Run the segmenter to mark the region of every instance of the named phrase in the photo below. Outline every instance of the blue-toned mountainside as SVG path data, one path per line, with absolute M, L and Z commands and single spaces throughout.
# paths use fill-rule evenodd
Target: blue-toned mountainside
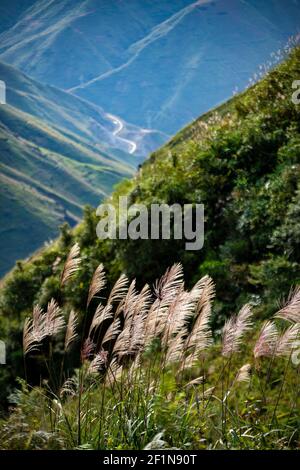
M 151 204 L 205 204 L 205 238 L 202 250 L 186 251 L 184 239 L 99 239 L 95 233 L 99 219 L 94 210 L 85 210 L 82 222 L 72 229 L 65 227 L 58 239 L 42 249 L 27 261 L 19 262 L 0 284 L 0 331 L 7 348 L 7 364 L 0 368 L 0 449 L 76 449 L 119 450 L 157 448 L 163 437 L 163 448 L 203 449 L 299 449 L 299 394 L 295 384 L 299 383 L 298 344 L 300 317 L 300 106 L 292 98 L 292 85 L 300 76 L 300 50 L 299 46 L 278 66 L 252 87 L 198 118 L 147 159 L 134 177 L 119 184 L 108 200 L 118 208 L 120 196 L 127 196 L 131 204 L 142 204 L 150 209 Z
M 289 37 L 299 32 L 300 16 L 300 0 L 246 0 L 175 0 L 171 2 L 166 0 L 131 0 L 127 1 L 111 0 L 65 0 L 57 2 L 37 1 L 21 16 L 13 27 L 7 29 L 0 37 L 0 57 L 42 81 L 67 89 L 127 121 L 144 128 L 154 129 L 171 134 L 196 117 L 231 96 L 235 88 L 243 89 L 255 72 L 259 72 L 259 66 L 270 60 L 270 54 L 283 47 Z
M 102 136 L 101 132 L 106 124 L 104 113 L 79 99 L 52 87 L 39 84 L 10 66 L 0 63 L 0 75 L 7 84 L 7 104 L 0 106 L 0 216 L 1 220 L 0 237 L 0 276 L 12 267 L 17 259 L 26 257 L 45 242 L 58 234 L 58 226 L 66 221 L 73 225 L 80 219 L 84 205 L 88 203 L 97 206 L 102 199 L 111 192 L 114 185 L 124 177 L 133 174 L 136 164 L 136 157 L 121 151 L 114 153 L 98 143 Z M 112 123 L 107 120 L 112 128 Z

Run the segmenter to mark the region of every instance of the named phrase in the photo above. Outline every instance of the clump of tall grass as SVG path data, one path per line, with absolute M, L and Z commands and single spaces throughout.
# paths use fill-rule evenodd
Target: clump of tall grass
M 299 338 L 300 326 L 300 305 L 299 288 L 292 292 L 285 305 L 257 331 L 251 305 L 245 304 L 237 314 L 227 320 L 219 337 L 215 338 L 211 329 L 212 305 L 215 294 L 214 281 L 208 276 L 203 277 L 189 291 L 185 288 L 182 266 L 175 263 L 151 289 L 147 284 L 138 292 L 135 281 L 129 282 L 124 274 L 118 279 L 105 302 L 99 302 L 88 325 L 86 317 L 82 331 L 88 333 L 79 338 L 77 313 L 72 310 L 67 321 L 60 306 L 51 298 L 45 312 L 36 304 L 31 318 L 25 320 L 23 340 L 25 366 L 28 356 L 42 350 L 50 377 L 54 366 L 51 360 L 55 338 L 64 334 L 64 352 L 61 365 L 53 380 L 46 380 L 41 387 L 35 387 L 32 391 L 24 384 L 16 410 L 2 428 L 2 447 L 9 447 L 9 421 L 13 422 L 13 435 L 18 435 L 18 415 L 22 415 L 22 424 L 34 413 L 35 419 L 32 432 L 44 432 L 43 436 L 54 436 L 63 448 L 122 449 L 140 449 L 149 446 L 157 436 L 164 436 L 163 447 L 192 448 L 287 448 L 296 446 L 299 438 L 297 427 L 299 423 L 298 408 L 299 371 L 291 359 Z M 74 245 L 62 270 L 61 285 L 69 284 L 80 267 L 80 246 Z M 104 268 L 101 263 L 93 275 L 87 296 L 87 310 L 106 284 Z M 64 362 L 74 343 L 80 340 L 80 367 L 70 377 L 65 374 Z M 29 405 L 30 395 L 41 403 L 33 409 Z M 44 341 L 52 346 L 43 349 Z M 22 447 L 22 439 L 16 441 Z

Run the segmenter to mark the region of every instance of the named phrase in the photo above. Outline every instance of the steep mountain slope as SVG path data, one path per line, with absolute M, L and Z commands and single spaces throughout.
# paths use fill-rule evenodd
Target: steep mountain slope
M 300 108 L 291 99 L 293 81 L 299 78 L 300 70 L 300 48 L 296 48 L 288 59 L 257 84 L 218 108 L 202 116 L 182 131 L 164 147 L 150 156 L 134 177 L 119 184 L 109 201 L 117 206 L 119 196 L 127 195 L 131 204 L 141 202 L 148 206 L 152 203 L 205 203 L 205 237 L 203 250 L 187 252 L 181 240 L 99 240 L 96 235 L 96 226 L 99 220 L 93 210 L 86 211 L 82 223 L 72 230 L 65 229 L 58 240 L 41 250 L 28 261 L 20 263 L 2 282 L 0 293 L 0 325 L 3 338 L 7 339 L 9 354 L 9 365 L 0 370 L 0 393 L 6 396 L 16 376 L 22 374 L 21 333 L 20 318 L 27 316 L 36 302 L 44 308 L 52 297 L 60 298 L 60 275 L 69 249 L 75 242 L 79 243 L 84 262 L 79 272 L 64 289 L 63 297 L 68 311 L 75 309 L 83 319 L 86 313 L 86 295 L 94 270 L 100 262 L 105 265 L 109 289 L 122 271 L 137 279 L 138 287 L 161 276 L 167 267 L 178 261 L 184 264 L 187 287 L 207 273 L 215 279 L 217 287 L 217 297 L 214 309 L 213 325 L 217 331 L 227 315 L 236 311 L 247 302 L 254 305 L 258 319 L 268 318 L 277 308 L 278 294 L 287 295 L 291 286 L 299 284 L 300 276 Z M 89 317 L 96 303 L 87 311 Z
M 164 136 L 156 132 L 149 133 L 144 130 L 120 120 L 117 116 L 109 115 L 101 108 L 54 87 L 42 84 L 32 79 L 15 68 L 0 61 L 0 77 L 6 83 L 8 103 L 24 112 L 29 113 L 56 128 L 63 129 L 68 133 L 76 134 L 90 144 L 96 145 L 100 151 L 118 154 L 121 161 L 128 162 L 135 166 L 141 161 L 141 157 L 158 146 L 163 140 Z M 135 153 L 132 158 L 130 153 Z
M 131 46 L 132 57 L 123 66 L 95 78 L 91 81 L 73 88 L 73 92 L 94 102 L 99 102 L 106 109 L 118 113 L 129 121 L 150 128 L 156 128 L 168 133 L 173 133 L 197 116 L 231 96 L 234 88 L 244 89 L 253 73 L 259 71 L 259 66 L 270 59 L 270 53 L 283 46 L 290 35 L 297 32 L 300 24 L 300 2 L 263 2 L 270 4 L 267 17 L 258 6 L 237 0 L 195 2 L 153 29 L 149 35 Z
M 150 32 L 153 27 L 183 7 L 190 3 L 190 0 L 177 0 L 173 2 L 166 0 L 131 0 L 126 2 L 117 0 L 62 0 L 49 2 L 42 0 L 34 3 L 16 23 L 13 27 L 1 35 L 0 42 L 0 48 L 3 60 L 10 62 L 40 80 L 57 86 L 61 88 L 69 88 L 120 65 L 129 57 L 128 52 L 130 45 L 141 39 Z
M 7 104 L 0 106 L 0 158 L 1 204 L 0 215 L 2 223 L 0 230 L 1 249 L 0 254 L 0 275 L 4 274 L 14 263 L 16 259 L 25 257 L 40 246 L 43 242 L 56 236 L 58 232 L 58 225 L 65 221 L 73 225 L 79 220 L 84 205 L 89 203 L 97 206 L 102 198 L 109 194 L 114 184 L 134 171 L 136 160 L 128 154 L 122 153 L 118 156 L 106 153 L 101 145 L 93 143 L 92 134 L 88 129 L 90 106 L 53 88 L 41 86 L 9 66 L 1 64 L 0 71 L 7 84 Z
M 243 89 L 252 75 L 259 70 L 259 66 L 270 59 L 270 54 L 285 44 L 289 36 L 298 32 L 300 21 L 300 0 L 267 0 L 263 2 L 256 0 L 200 0 L 150 1 L 132 0 L 125 2 L 114 0 L 101 0 L 73 1 L 66 0 L 49 2 L 38 1 L 28 9 L 15 25 L 0 36 L 0 58 L 16 65 L 38 79 L 68 89 L 127 121 L 143 128 L 157 129 L 168 134 L 173 133 L 200 114 L 231 96 L 235 88 Z
M 193 281 L 201 274 L 210 274 L 218 283 L 218 294 L 223 299 L 222 312 L 231 311 L 241 305 L 246 298 L 258 306 L 265 299 L 271 311 L 277 305 L 273 293 L 281 289 L 287 295 L 291 285 L 299 285 L 300 275 L 299 213 L 300 207 L 300 107 L 292 101 L 293 83 L 300 74 L 300 50 L 298 46 L 284 63 L 267 74 L 266 78 L 245 92 L 199 118 L 173 138 L 168 144 L 153 154 L 144 164 L 137 177 L 129 183 L 124 184 L 114 196 L 116 203 L 119 195 L 126 192 L 131 203 L 143 203 L 147 205 L 158 202 L 170 204 L 203 203 L 205 207 L 205 238 L 203 250 L 188 253 L 182 241 L 130 240 L 118 243 L 119 259 L 126 272 L 148 282 L 175 261 L 182 261 Z M 234 297 L 237 304 L 231 304 Z
M 166 145 L 153 154 L 142 166 L 134 178 L 121 182 L 108 201 L 118 206 L 119 195 L 127 195 L 131 204 L 141 202 L 147 205 L 154 203 L 204 203 L 206 215 L 206 231 L 204 247 L 201 251 L 186 252 L 182 241 L 166 240 L 117 240 L 113 242 L 98 240 L 95 229 L 98 219 L 93 212 L 87 213 L 84 222 L 69 235 L 91 254 L 91 265 L 102 256 L 105 263 L 111 270 L 108 274 L 113 277 L 118 271 L 123 269 L 132 276 L 137 276 L 141 283 L 148 282 L 157 277 L 173 262 L 179 260 L 184 263 L 189 281 L 199 271 L 207 270 L 227 291 L 226 296 L 230 304 L 231 290 L 237 295 L 260 293 L 268 297 L 271 290 L 268 286 L 290 286 L 300 276 L 299 217 L 299 140 L 300 130 L 299 105 L 293 103 L 291 99 L 293 82 L 300 74 L 300 50 L 298 46 L 282 64 L 271 72 L 256 85 L 217 108 L 205 114 L 181 131 Z M 62 240 L 50 248 L 51 257 L 62 256 L 66 240 Z M 47 249 L 41 255 L 28 264 L 29 269 L 42 269 L 40 262 L 44 256 L 47 261 Z M 82 273 L 83 281 L 87 273 Z

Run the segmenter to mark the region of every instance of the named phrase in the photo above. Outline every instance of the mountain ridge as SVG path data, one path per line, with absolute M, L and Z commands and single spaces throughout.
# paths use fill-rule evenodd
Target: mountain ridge
M 87 143 L 98 145 L 102 152 L 116 155 L 118 159 L 126 160 L 135 166 L 140 163 L 146 153 L 162 142 L 162 138 L 154 129 L 151 135 L 145 135 L 141 129 L 122 120 L 123 128 L 119 136 L 115 134 L 115 126 L 109 114 L 100 107 L 79 97 L 74 96 L 50 85 L 40 83 L 10 65 L 0 61 L 0 77 L 5 81 L 7 90 L 7 102 L 47 122 L 52 126 L 66 129 L 66 130 L 85 138 Z M 132 144 L 125 141 L 127 133 L 131 136 L 133 141 L 138 143 L 135 149 L 135 154 L 132 159 L 128 154 Z
M 168 135 L 160 139 L 156 134 L 151 150 L 160 145 L 189 122 L 204 112 L 229 98 L 238 86 L 239 92 L 246 87 L 254 73 L 259 74 L 259 66 L 270 60 L 270 54 L 284 47 L 289 37 L 299 32 L 300 16 L 300 0 L 287 0 L 284 4 L 279 0 L 266 0 L 263 4 L 257 0 L 206 0 L 198 2 L 191 0 L 159 1 L 144 1 L 132 0 L 128 2 L 88 0 L 84 2 L 80 0 L 48 3 L 38 0 L 23 15 L 17 24 L 0 35 L 0 58 L 14 64 L 39 80 L 70 90 L 77 95 L 101 107 L 107 112 L 140 128 L 154 129 Z M 138 138 L 129 140 L 137 142 Z

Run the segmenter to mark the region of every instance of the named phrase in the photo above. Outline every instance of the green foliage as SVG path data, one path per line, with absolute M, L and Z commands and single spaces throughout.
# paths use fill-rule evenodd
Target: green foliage
M 146 282 L 158 276 L 171 260 L 181 260 L 187 272 L 188 282 L 194 279 L 196 271 L 203 273 L 208 269 L 215 276 L 225 311 L 233 309 L 240 295 L 244 297 L 261 296 L 270 307 L 274 304 L 273 294 L 280 284 L 283 295 L 299 278 L 299 243 L 298 228 L 300 165 L 299 154 L 299 107 L 291 102 L 292 83 L 299 75 L 300 49 L 296 47 L 288 60 L 272 71 L 259 83 L 221 108 L 204 116 L 185 129 L 167 145 L 153 155 L 143 166 L 127 192 L 131 202 L 142 202 L 148 204 L 155 202 L 204 203 L 206 216 L 205 243 L 201 252 L 187 253 L 180 244 L 161 242 L 159 246 L 153 242 L 140 240 L 134 243 L 116 242 L 122 266 L 142 282 Z M 261 276 L 267 265 L 270 269 L 264 281 Z M 122 189 L 116 194 L 125 194 Z
M 187 252 L 180 241 L 130 240 L 102 241 L 97 239 L 95 231 L 97 218 L 91 209 L 86 208 L 83 222 L 71 231 L 64 225 L 59 241 L 44 248 L 27 262 L 19 264 L 3 281 L 0 296 L 0 317 L 1 333 L 16 356 L 13 368 L 1 371 L 3 388 L 11 390 L 16 369 L 21 372 L 20 336 L 22 320 L 36 302 L 47 303 L 51 296 L 58 296 L 59 277 L 70 246 L 77 240 L 80 244 L 82 257 L 85 262 L 73 284 L 66 287 L 62 295 L 68 311 L 74 307 L 83 319 L 88 286 L 94 270 L 100 261 L 105 264 L 109 288 L 122 271 L 136 278 L 139 286 L 147 282 L 151 284 L 175 261 L 182 261 L 188 286 L 200 276 L 209 273 L 217 282 L 217 298 L 213 321 L 217 329 L 224 323 L 224 319 L 248 300 L 256 305 L 258 318 L 267 318 L 274 309 L 279 294 L 285 298 L 291 286 L 300 282 L 299 216 L 300 172 L 299 131 L 300 127 L 299 106 L 291 102 L 292 82 L 300 76 L 300 49 L 296 48 L 285 62 L 270 72 L 261 82 L 214 111 L 197 120 L 181 132 L 165 146 L 150 156 L 133 179 L 122 182 L 113 193 L 111 201 L 117 206 L 119 195 L 127 195 L 130 203 L 205 203 L 205 246 L 200 252 Z M 254 397 L 251 405 L 255 410 L 256 402 Z
M 10 396 L 12 407 L 9 417 L 0 423 L 0 449 L 96 449 L 115 450 L 143 449 L 152 444 L 155 449 L 169 448 L 190 449 L 257 449 L 297 449 L 299 442 L 299 398 L 298 394 L 299 380 L 295 367 L 291 365 L 285 375 L 286 363 L 276 359 L 276 363 L 271 359 L 262 360 L 253 370 L 250 381 L 243 383 L 236 382 L 237 371 L 248 358 L 250 352 L 248 348 L 236 357 L 223 360 L 218 345 L 210 352 L 206 352 L 199 363 L 183 375 L 178 374 L 178 368 L 162 370 L 160 352 L 152 353 L 150 359 L 145 355 L 138 370 L 125 368 L 120 376 L 108 385 L 102 381 L 101 375 L 92 377 L 87 374 L 88 363 L 84 365 L 81 371 L 77 371 L 66 393 L 52 394 L 47 385 L 42 388 L 28 388 L 25 382 L 21 382 L 21 388 Z M 204 374 L 204 381 L 193 385 L 188 383 Z
M 245 305 L 222 331 L 222 340 L 213 341 L 211 328 L 214 288 L 213 280 L 205 276 L 189 291 L 185 289 L 182 269 L 179 264 L 166 272 L 152 293 L 147 285 L 139 292 L 128 282 L 114 291 L 114 299 L 107 294 L 104 302 L 105 277 L 101 273 L 101 281 L 93 292 L 93 300 L 97 300 L 97 308 L 86 307 L 84 318 L 64 328 L 65 311 L 70 302 L 70 293 L 78 289 L 78 283 L 83 284 L 82 277 L 83 269 L 78 266 L 58 289 L 57 295 L 61 302 L 61 308 L 57 305 L 56 313 L 35 311 L 24 330 L 24 364 L 27 380 L 18 380 L 19 387 L 10 395 L 9 400 L 12 405 L 8 415 L 0 423 L 0 449 L 143 449 L 147 448 L 214 449 L 289 449 L 297 447 L 299 439 L 299 367 L 292 358 L 298 344 L 294 344 L 300 332 L 299 324 L 292 326 L 297 335 L 286 337 L 292 330 L 285 325 L 291 313 L 296 318 L 300 290 L 295 291 L 279 318 L 278 311 L 272 321 L 277 336 L 265 336 L 258 330 L 260 322 L 254 328 L 251 305 Z M 74 348 L 69 346 L 79 339 L 80 332 L 81 348 L 76 348 L 78 369 L 72 368 Z M 46 291 L 56 288 L 55 277 L 49 276 L 42 287 Z M 81 296 L 83 300 L 95 285 L 94 276 L 91 284 Z M 99 321 L 99 314 L 105 310 L 111 314 L 105 320 Z M 211 261 L 206 267 L 217 270 L 222 267 Z M 33 386 L 35 373 L 38 377 L 39 386 Z M 65 341 L 61 334 L 65 328 Z

